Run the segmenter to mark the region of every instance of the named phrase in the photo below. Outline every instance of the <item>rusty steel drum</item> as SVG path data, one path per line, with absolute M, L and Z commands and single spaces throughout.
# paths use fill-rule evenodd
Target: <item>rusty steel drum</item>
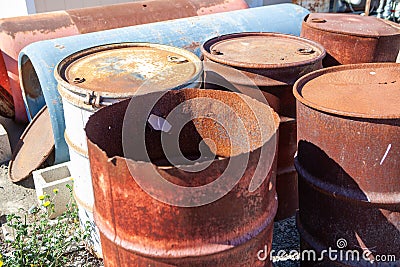
M 229 92 L 201 89 L 180 89 L 146 94 L 132 98 L 133 104 L 126 100 L 100 110 L 90 117 L 85 129 L 88 141 L 88 149 L 95 197 L 94 216 L 100 230 L 105 266 L 271 266 L 268 256 L 265 262 L 258 259 L 257 253 L 266 248 L 270 253 L 273 230 L 273 220 L 277 207 L 275 184 L 276 154 L 276 141 L 279 117 L 270 107 L 245 95 Z M 173 164 L 165 151 L 162 133 L 151 126 L 148 121 L 153 114 L 165 119 L 173 126 L 166 135 L 179 136 L 178 147 L 186 159 L 193 159 L 192 163 Z M 237 181 L 228 191 L 224 183 L 210 188 L 209 193 L 222 192 L 221 197 L 210 202 L 192 205 L 170 203 L 184 199 L 196 204 L 207 193 L 200 188 L 220 181 L 222 173 L 228 173 L 226 178 Z M 234 162 L 248 156 L 241 174 L 229 170 L 229 162 Z M 214 156 L 207 161 L 197 161 L 203 141 Z M 159 187 L 151 182 L 158 178 L 171 183 L 173 187 Z M 270 166 L 259 162 L 264 151 L 269 151 Z M 182 168 L 199 166 L 207 162 L 206 168 L 195 172 Z M 150 195 L 141 184 L 150 184 L 150 190 L 154 189 L 158 196 Z M 259 181 L 259 187 L 249 192 L 249 187 L 254 180 Z M 200 189 L 193 194 L 180 190 L 181 186 L 186 190 Z M 125 142 L 129 143 L 133 149 L 131 154 Z M 202 101 L 217 101 L 207 104 L 198 104 Z M 171 115 L 178 107 L 180 111 Z M 140 146 L 147 150 L 142 153 Z M 244 140 L 250 141 L 246 146 Z
M 15 108 L 15 120 L 25 122 L 27 118 L 19 79 L 18 60 L 19 53 L 25 46 L 38 41 L 107 30 L 112 29 L 174 19 L 238 10 L 249 8 L 244 0 L 175 0 L 171 1 L 159 0 L 143 0 L 134 2 L 59 11 L 10 18 L 0 19 L 0 61 L 0 79 L 3 74 L 8 76 L 7 86 L 0 87 L 0 114 L 9 117 L 13 117 Z M 36 97 L 36 91 L 26 91 L 32 98 Z M 8 101 L 12 96 L 14 101 L 10 107 Z M 2 98 L 1 94 L 6 94 L 9 98 Z M 1 68 L 4 63 L 8 71 Z M 8 87 L 12 90 L 2 90 Z M 24 77 L 28 79 L 36 77 Z M 32 79 L 34 85 L 36 80 Z M 58 48 L 62 50 L 63 46 Z
M 286 34 L 270 33 L 239 33 L 220 36 L 207 41 L 202 45 L 201 50 L 204 57 L 205 85 L 217 89 L 232 88 L 248 95 L 255 97 L 254 90 L 260 90 L 270 105 L 281 117 L 278 157 L 277 189 L 279 205 L 276 220 L 284 219 L 294 215 L 298 207 L 297 184 L 297 174 L 294 167 L 293 161 L 296 150 L 296 112 L 295 99 L 292 93 L 292 87 L 296 80 L 303 75 L 318 69 L 322 68 L 322 60 L 325 55 L 325 49 L 320 45 L 312 41 Z M 237 75 L 239 70 L 244 75 Z
M 314 13 L 305 17 L 303 22 L 300 36 L 320 43 L 325 47 L 327 54 L 323 62 L 324 67 L 346 64 L 381 62 L 396 62 L 396 58 L 400 50 L 400 26 L 396 23 L 370 16 L 362 16 L 351 14 L 340 14 Z
M 156 44 L 144 43 L 119 43 L 89 48 L 73 54 L 62 60 L 55 68 L 55 77 L 58 82 L 58 90 L 62 99 L 66 127 L 64 136 L 68 146 L 70 157 L 70 169 L 71 175 L 74 179 L 74 197 L 78 205 L 81 222 L 89 221 L 92 226 L 92 244 L 96 252 L 101 255 L 100 237 L 96 234 L 97 229 L 93 222 L 93 206 L 94 202 L 87 147 L 87 143 L 84 128 L 90 116 L 103 107 L 135 95 L 140 88 L 154 86 L 159 90 L 178 89 L 186 86 L 193 87 L 201 83 L 202 69 L 200 59 L 192 53 L 186 50 L 174 47 Z
M 368 63 L 332 67 L 314 72 L 302 77 L 294 86 L 294 94 L 297 100 L 297 124 L 298 153 L 295 162 L 299 177 L 299 203 L 298 226 L 302 241 L 302 249 L 311 248 L 318 252 L 329 248 L 346 251 L 358 251 L 360 256 L 365 253 L 366 258 L 379 264 L 380 255 L 395 255 L 394 262 L 386 262 L 384 266 L 400 266 L 400 252 L 400 113 L 400 92 L 399 88 L 400 74 L 400 64 L 392 63 Z M 354 266 L 372 266 L 369 261 L 356 258 L 345 258 L 337 256 L 337 260 L 328 264 Z

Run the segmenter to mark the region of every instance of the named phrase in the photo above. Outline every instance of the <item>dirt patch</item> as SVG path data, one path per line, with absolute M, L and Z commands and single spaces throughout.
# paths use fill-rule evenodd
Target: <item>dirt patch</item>
M 0 215 L 6 215 L 12 213 L 18 213 L 20 209 L 28 211 L 31 206 L 36 203 L 36 198 L 33 181 L 32 177 L 18 183 L 12 183 L 8 176 L 8 164 L 4 164 L 0 166 Z
M 2 257 L 7 257 L 7 255 L 11 250 L 10 246 L 5 241 L 3 229 L 11 230 L 3 226 L 6 222 L 6 216 L 10 214 L 16 214 L 23 215 L 31 208 L 38 204 L 36 198 L 36 194 L 32 177 L 18 183 L 12 183 L 8 176 L 8 168 L 7 164 L 0 165 L 0 254 L 5 255 Z M 97 258 L 82 246 L 65 255 L 68 257 L 70 264 L 66 265 L 66 267 L 71 267 L 73 266 L 78 267 L 82 266 L 89 267 L 100 267 L 104 266 L 102 260 Z M 31 219 L 28 215 L 28 221 Z
M 295 216 L 286 219 L 278 222 L 275 222 L 274 227 L 274 234 L 272 248 L 274 251 L 273 256 L 278 256 L 274 258 L 274 267 L 297 267 L 301 265 L 298 259 L 294 259 L 289 257 L 290 251 L 300 251 L 300 239 L 298 231 L 296 227 Z M 281 255 L 279 251 L 284 251 L 287 255 L 287 257 L 278 255 Z

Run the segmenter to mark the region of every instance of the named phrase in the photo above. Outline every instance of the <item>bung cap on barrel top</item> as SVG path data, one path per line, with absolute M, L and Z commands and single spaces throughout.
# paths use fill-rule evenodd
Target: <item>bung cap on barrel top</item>
M 201 47 L 203 54 L 206 54 L 206 57 L 216 62 L 232 66 L 248 68 L 271 68 L 288 67 L 292 65 L 296 65 L 307 64 L 325 56 L 325 49 L 320 45 L 312 41 L 294 36 L 284 34 L 272 33 L 239 33 L 220 36 L 209 40 Z
M 114 95 L 119 97 L 132 95 L 137 89 L 145 83 L 152 86 L 155 90 L 172 89 L 180 88 L 184 84 L 189 84 L 195 82 L 201 74 L 201 68 L 200 59 L 192 53 L 186 50 L 164 45 L 145 43 L 121 43 L 101 46 L 90 48 L 71 55 L 60 62 L 57 70 L 61 78 L 61 82 L 67 82 L 63 85 L 70 90 L 79 93 L 86 93 L 89 91 L 99 92 L 103 95 L 110 96 Z
M 368 63 L 364 64 L 358 64 L 337 66 L 320 70 L 307 74 L 297 81 L 294 87 L 294 94 L 298 101 L 306 105 L 319 110 L 340 115 L 365 118 L 390 119 L 395 119 L 400 118 L 400 64 L 394 63 Z
M 400 35 L 400 25 L 387 21 L 373 17 L 350 14 L 312 13 L 306 17 L 303 26 L 306 25 L 312 28 L 328 32 L 333 32 L 350 35 L 366 37 L 374 37 L 385 36 Z

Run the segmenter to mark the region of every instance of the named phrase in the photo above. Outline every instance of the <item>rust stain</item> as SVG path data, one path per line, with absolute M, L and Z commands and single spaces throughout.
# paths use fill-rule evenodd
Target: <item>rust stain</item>
M 8 18 L 0 20 L 0 32 L 9 36 L 11 36 L 14 40 L 17 34 L 26 33 L 31 34 L 35 34 L 39 33 L 46 34 L 53 32 L 56 32 L 63 28 L 68 28 L 74 25 L 67 13 L 63 11 L 58 12 L 52 12 L 19 17 Z
M 331 112 L 339 115 L 360 117 L 361 118 L 398 118 L 400 111 L 400 106 L 398 101 L 400 98 L 400 65 L 395 63 L 370 63 L 368 64 L 357 64 L 353 66 L 338 66 L 329 70 L 322 70 L 308 75 L 302 80 L 297 82 L 298 90 L 294 92 L 296 97 L 306 104 L 324 111 Z
M 217 13 L 225 11 L 243 9 L 248 7 L 244 0 L 232 0 L 225 4 L 223 9 L 216 9 L 211 7 L 217 7 L 221 4 L 222 0 L 203 1 L 205 0 L 178 0 L 172 1 L 155 0 L 151 1 L 143 1 L 107 6 L 103 6 L 79 9 L 75 9 L 66 11 L 81 33 L 85 33 L 110 29 L 119 27 L 123 27 L 162 21 L 173 19 L 196 16 L 202 14 L 201 10 L 206 8 L 205 14 Z
M 248 8 L 248 4 L 245 1 L 241 0 L 217 0 L 215 1 L 192 1 L 192 3 L 196 10 L 198 10 L 198 14 L 201 15 L 209 14 L 217 12 L 231 11 L 246 8 Z
M 122 99 L 133 95 L 151 91 L 159 91 L 186 87 L 190 84 L 196 85 L 200 80 L 202 72 L 202 65 L 199 58 L 195 54 L 183 49 L 164 45 L 147 43 L 123 43 L 119 44 L 104 45 L 83 50 L 73 54 L 61 61 L 57 67 L 57 71 L 56 78 L 59 84 L 59 89 L 65 97 L 72 94 L 79 98 L 78 95 L 86 94 L 94 92 L 104 98 L 109 97 L 115 99 Z
M 212 64 L 212 66 L 219 64 L 239 69 L 259 86 L 270 86 L 293 85 L 296 80 L 300 77 L 299 72 L 303 72 L 305 68 L 309 67 L 311 71 L 321 67 L 321 62 L 325 55 L 325 50 L 320 44 L 306 39 L 284 34 L 272 33 L 239 33 L 219 36 L 211 39 L 204 43 L 201 47 L 201 51 L 206 59 L 218 64 Z M 229 77 L 228 80 L 235 84 L 248 84 L 248 82 L 240 80 L 236 77 Z M 310 49 L 310 54 L 306 53 L 302 55 L 299 51 L 301 49 Z M 283 42 L 288 49 L 282 49 Z M 217 50 L 221 53 L 215 54 L 213 49 Z M 223 75 L 223 67 L 218 71 Z M 253 47 L 253 43 L 257 44 Z M 246 49 L 242 48 L 249 47 Z
M 188 50 L 193 51 L 199 48 L 201 44 L 198 42 L 193 42 L 189 45 L 183 46 L 183 48 Z

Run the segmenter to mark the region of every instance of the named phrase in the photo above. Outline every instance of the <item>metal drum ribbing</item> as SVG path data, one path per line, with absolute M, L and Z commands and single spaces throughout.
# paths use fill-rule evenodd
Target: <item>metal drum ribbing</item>
M 299 210 L 298 226 L 303 242 L 317 251 L 329 248 L 338 249 L 337 243 L 339 239 L 346 239 L 346 245 L 342 250 L 357 250 L 360 255 L 367 249 L 371 251 L 370 259 L 379 255 L 394 255 L 398 262 L 387 262 L 388 266 L 398 266 L 400 241 L 400 114 L 399 97 L 400 65 L 395 63 L 367 63 L 332 67 L 311 73 L 303 77 L 295 84 L 294 93 L 297 100 L 297 125 L 298 152 L 295 163 L 299 176 Z M 338 258 L 337 263 L 353 266 L 369 265 L 369 262 L 347 261 Z
M 21 75 L 21 86 L 23 90 L 24 99 L 28 112 L 32 116 L 38 112 L 43 105 L 47 104 L 51 117 L 55 143 L 55 160 L 57 164 L 69 160 L 68 150 L 64 137 L 64 118 L 60 95 L 56 89 L 57 83 L 53 76 L 55 65 L 63 58 L 78 51 L 91 47 L 110 43 L 135 41 L 136 42 L 148 42 L 166 44 L 184 48 L 199 54 L 199 47 L 201 43 L 212 37 L 237 31 L 271 31 L 288 33 L 298 35 L 300 34 L 301 21 L 308 11 L 298 6 L 291 4 L 276 5 L 235 11 L 196 17 L 154 23 L 107 31 L 38 42 L 29 45 L 21 51 L 19 59 L 19 68 Z M 38 92 L 34 97 L 25 92 L 31 91 Z
M 323 62 L 324 67 L 346 64 L 381 62 L 395 62 L 400 49 L 400 26 L 396 23 L 370 16 L 363 16 L 347 14 L 313 13 L 306 17 L 302 24 L 301 37 L 303 37 L 320 43 L 325 47 L 327 54 Z
M 201 82 L 202 70 L 200 59 L 189 51 L 173 47 L 155 44 L 143 43 L 123 43 L 106 45 L 87 49 L 71 55 L 62 60 L 56 68 L 55 75 L 58 82 L 58 89 L 62 98 L 66 125 L 65 134 L 65 139 L 69 147 L 71 175 L 74 179 L 74 195 L 80 209 L 86 211 L 79 213 L 87 217 L 80 217 L 81 221 L 93 222 L 92 215 L 94 202 L 87 148 L 86 136 L 84 132 L 85 125 L 91 115 L 100 108 L 122 100 L 137 94 L 142 94 L 154 88 L 158 90 L 177 89 L 187 86 L 192 87 L 197 85 Z M 97 230 L 93 224 L 93 243 L 95 250 L 99 252 L 100 246 L 98 235 L 95 234 Z
M 229 84 L 233 85 L 237 91 L 250 95 L 254 95 L 256 90 L 260 90 L 270 105 L 281 117 L 278 163 L 277 190 L 279 204 L 277 216 L 277 220 L 283 219 L 293 215 L 298 207 L 297 192 L 297 175 L 294 167 L 293 160 L 296 149 L 296 128 L 295 99 L 292 93 L 292 86 L 299 77 L 312 71 L 322 68 L 322 60 L 325 55 L 325 49 L 318 43 L 294 36 L 275 33 L 239 33 L 220 36 L 209 40 L 200 47 L 204 57 L 205 79 L 205 85 L 218 89 L 230 88 Z M 216 82 L 216 86 L 211 85 Z
M 0 65 L 5 64 L 8 71 L 3 71 L 0 67 L 0 79 L 2 75 L 9 76 L 9 87 L 11 87 L 14 102 L 11 107 L 13 111 L 15 106 L 15 119 L 23 122 L 27 120 L 26 111 L 20 85 L 18 69 L 18 54 L 24 47 L 34 42 L 67 36 L 75 35 L 155 22 L 187 17 L 244 9 L 248 7 L 244 0 L 145 0 L 126 3 L 69 10 L 65 11 L 50 12 L 12 18 L 0 19 L 0 54 L 3 54 L 4 60 L 0 57 Z M 0 114 L 6 115 L 10 117 L 14 115 L 8 111 L 7 99 L 4 99 L 5 104 L 2 104 L 3 100 L 1 95 L 4 90 L 0 87 Z M 31 95 L 34 99 L 36 91 L 30 91 L 28 90 L 24 92 Z M 28 114 L 29 119 L 33 118 L 33 114 Z
M 127 100 L 102 109 L 90 117 L 85 129 L 88 141 L 88 147 L 95 198 L 94 216 L 100 230 L 105 266 L 272 266 L 268 256 L 265 261 L 258 260 L 257 253 L 267 247 L 266 257 L 271 249 L 273 222 L 277 207 L 275 186 L 277 133 L 280 118 L 270 107 L 245 95 L 230 92 L 202 89 L 181 89 L 147 94 L 132 98 L 133 104 Z M 172 126 L 166 133 L 156 129 L 148 122 L 152 115 L 160 116 Z M 178 150 L 171 155 L 166 152 L 168 146 L 164 141 L 164 133 L 168 136 L 174 136 Z M 202 203 L 202 198 L 221 191 L 220 197 L 206 203 Z M 201 146 L 211 151 L 213 157 L 201 158 Z M 171 187 L 153 184 L 158 175 L 161 181 L 168 181 Z M 252 181 L 258 181 L 259 187 L 249 191 Z M 262 160 L 266 152 L 271 164 L 267 166 Z M 237 162 L 244 159 L 241 172 L 237 172 Z M 223 179 L 236 180 L 230 188 Z M 184 204 L 172 203 L 181 200 L 189 201 Z M 193 168 L 206 165 L 197 171 Z M 170 162 L 177 159 L 179 163 Z

